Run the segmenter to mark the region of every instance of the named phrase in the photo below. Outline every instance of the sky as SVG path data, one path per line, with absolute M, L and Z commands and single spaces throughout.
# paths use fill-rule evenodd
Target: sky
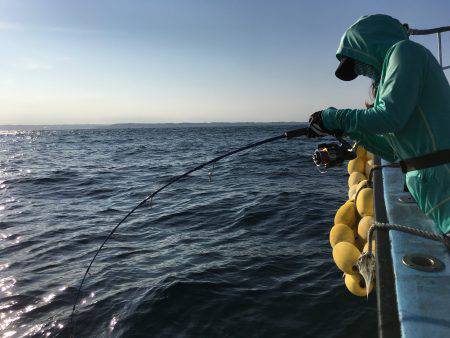
M 73 124 L 77 123 L 176 122 L 306 121 L 311 113 L 330 106 L 345 108 L 362 106 L 369 96 L 369 80 L 361 78 L 348 82 L 339 81 L 333 74 L 338 63 L 335 54 L 339 40 L 346 28 L 363 15 L 382 13 L 391 15 L 415 28 L 428 28 L 450 25 L 450 0 L 373 1 L 207 0 L 146 0 L 32 0 L 0 0 L 0 124 Z M 412 39 L 425 45 L 436 54 L 437 44 L 435 35 Z M 450 32 L 443 35 L 444 64 L 450 64 Z

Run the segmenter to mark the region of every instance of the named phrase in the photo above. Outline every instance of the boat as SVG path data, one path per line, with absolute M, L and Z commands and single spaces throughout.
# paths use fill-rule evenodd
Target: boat
M 450 337 L 450 250 L 440 242 L 434 241 L 398 231 L 376 231 L 375 235 L 376 243 L 376 281 L 378 316 L 378 329 L 379 337 L 385 338 L 396 337 Z M 397 168 L 385 167 L 381 170 L 374 171 L 373 181 L 374 193 L 374 212 L 376 221 L 383 223 L 399 224 L 418 229 L 439 233 L 438 229 L 432 220 L 424 215 L 408 192 L 404 191 L 404 174 Z M 438 45 L 438 60 L 443 70 L 449 69 L 450 66 L 443 66 L 441 34 L 450 31 L 450 26 L 432 29 L 420 30 L 410 29 L 411 35 L 421 35 L 436 34 Z M 386 165 L 385 161 L 375 158 L 374 164 Z

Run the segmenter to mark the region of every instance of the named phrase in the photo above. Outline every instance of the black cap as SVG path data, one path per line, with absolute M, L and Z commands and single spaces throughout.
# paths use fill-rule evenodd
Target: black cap
M 353 59 L 348 57 L 345 57 L 340 60 L 340 63 L 338 67 L 335 72 L 336 77 L 344 81 L 350 81 L 355 79 L 358 75 L 355 71 L 354 69 L 354 65 L 355 63 Z

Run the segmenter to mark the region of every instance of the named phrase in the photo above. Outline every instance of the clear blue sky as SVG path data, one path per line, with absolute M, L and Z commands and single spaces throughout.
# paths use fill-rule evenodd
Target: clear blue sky
M 346 84 L 333 76 L 337 63 L 335 53 L 340 37 L 347 27 L 364 14 L 387 13 L 415 28 L 428 28 L 450 24 L 450 0 L 370 1 L 275 1 L 222 0 L 170 1 L 37 0 L 29 1 L 0 1 L 0 106 L 0 124 L 29 124 L 151 122 L 267 121 L 305 121 L 310 113 L 328 106 L 343 107 L 358 107 L 367 99 L 369 81 L 361 78 Z M 445 62 L 450 64 L 450 32 L 443 38 Z M 435 52 L 437 44 L 434 36 L 416 39 Z

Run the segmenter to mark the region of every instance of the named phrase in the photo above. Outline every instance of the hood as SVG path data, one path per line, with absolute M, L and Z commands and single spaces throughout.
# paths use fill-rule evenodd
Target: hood
M 407 40 L 408 36 L 407 31 L 399 21 L 387 15 L 379 14 L 375 15 L 362 16 L 357 22 L 347 29 L 342 38 L 338 49 L 335 56 L 340 60 L 344 57 L 349 57 L 364 63 L 371 65 L 380 73 L 383 65 L 383 61 L 389 48 L 401 40 Z

